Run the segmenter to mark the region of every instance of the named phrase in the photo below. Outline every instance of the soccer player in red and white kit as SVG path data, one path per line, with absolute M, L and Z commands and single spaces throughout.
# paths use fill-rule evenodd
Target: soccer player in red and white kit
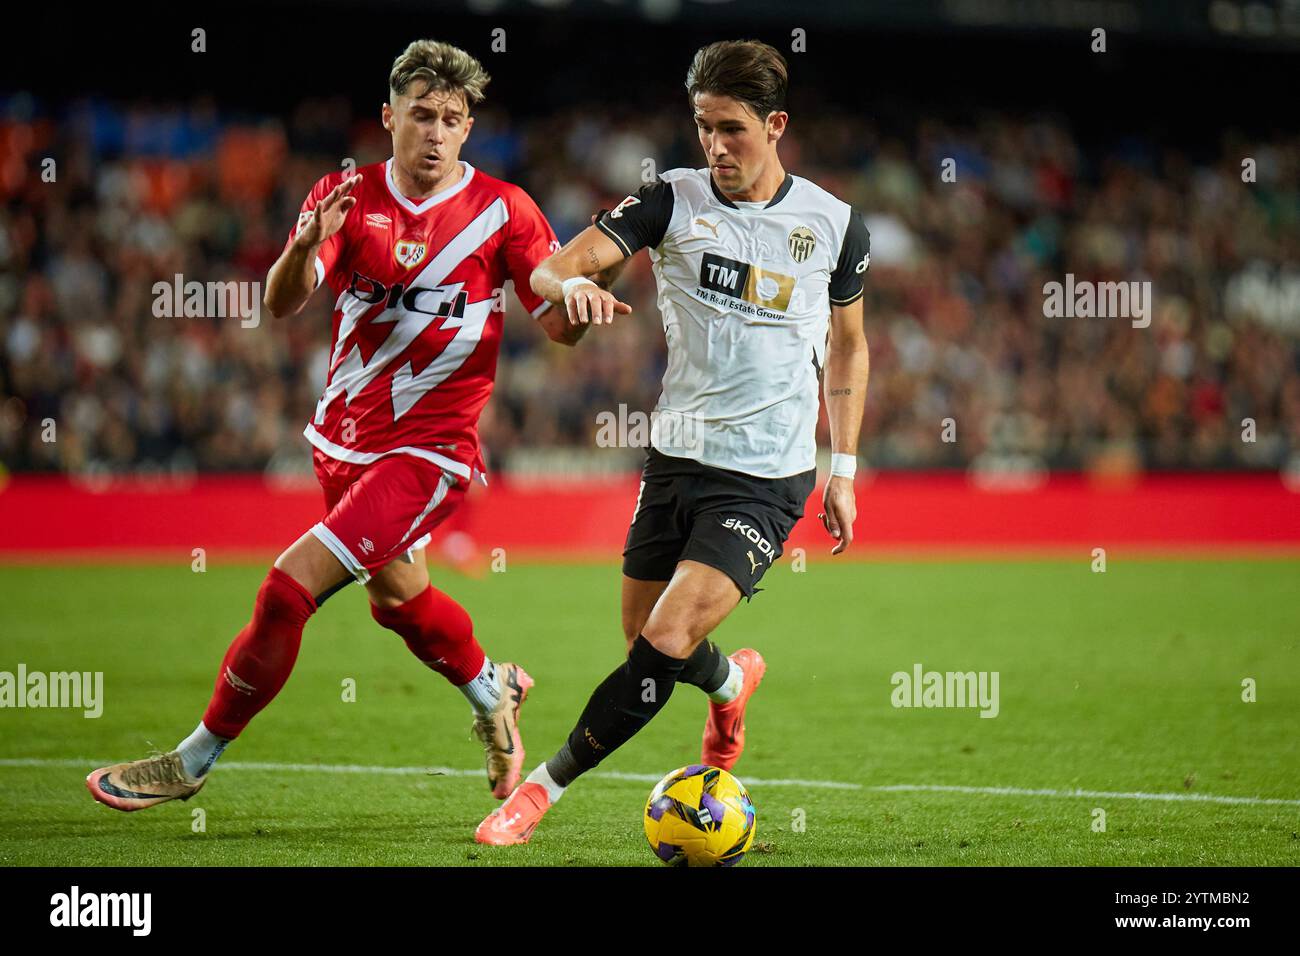
M 354 578 L 366 587 L 375 621 L 401 636 L 414 655 L 461 690 L 474 711 L 474 729 L 485 747 L 488 781 L 499 800 L 515 789 L 524 755 L 517 714 L 533 682 L 519 665 L 489 660 L 475 637 L 469 615 L 455 600 L 430 584 L 423 551 L 431 532 L 459 505 L 470 482 L 484 477 L 476 423 L 492 390 L 503 325 L 502 286 L 511 278 L 521 302 L 556 342 L 575 345 L 583 328 L 530 289 L 529 274 L 560 245 L 535 203 L 522 189 L 479 172 L 457 158 L 474 122 L 469 108 L 482 100 L 488 76 L 475 58 L 448 44 L 425 40 L 412 43 L 395 61 L 381 121 L 392 136 L 393 157 L 347 176 L 335 172 L 319 180 L 304 203 L 289 241 L 266 279 L 265 306 L 277 318 L 296 314 L 321 283 L 334 299 L 333 340 L 327 383 L 306 431 L 325 498 L 325 517 L 279 556 L 260 587 L 250 622 L 239 632 L 222 661 L 212 696 L 197 728 L 168 753 L 97 769 L 86 778 L 94 799 L 118 810 L 136 810 L 197 793 L 218 756 L 284 685 L 297 658 L 304 626 L 323 600 Z

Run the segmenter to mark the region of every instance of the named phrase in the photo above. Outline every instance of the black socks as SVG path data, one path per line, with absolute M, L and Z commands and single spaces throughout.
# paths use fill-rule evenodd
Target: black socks
M 730 672 L 730 662 L 713 643 L 706 640 L 699 645 L 688 660 L 678 678 L 679 682 L 697 686 L 706 693 L 711 693 L 719 689 L 726 681 Z
M 546 764 L 548 773 L 558 785 L 567 786 L 581 774 L 593 768 L 603 759 L 632 737 L 654 717 L 669 699 L 674 685 L 681 677 L 687 665 L 706 647 L 703 643 L 690 660 L 673 658 L 660 652 L 642 636 L 638 636 L 625 662 L 608 676 L 593 693 L 567 741 Z

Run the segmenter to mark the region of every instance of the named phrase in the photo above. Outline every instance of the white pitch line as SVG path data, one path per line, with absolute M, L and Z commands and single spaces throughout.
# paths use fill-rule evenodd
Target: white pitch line
M 871 785 L 836 781 L 746 777 L 745 782 L 755 786 L 784 787 L 790 786 L 811 789 L 853 790 L 885 793 L 904 792 L 953 793 L 998 796 L 1031 796 L 1061 798 L 1122 799 L 1171 802 L 1193 802 L 1237 805 L 1300 806 L 1300 799 L 1251 797 L 1185 793 L 1155 793 L 1136 791 L 1106 791 L 1082 789 L 1060 789 L 917 784 Z M 484 770 L 441 767 L 405 767 L 332 764 L 223 761 L 218 765 L 224 770 L 416 776 L 480 777 Z M 96 760 L 68 758 L 0 758 L 0 768 L 43 767 L 94 768 Z M 602 779 L 643 783 L 659 782 L 661 775 L 610 771 L 593 771 L 589 776 Z
M 1300 806 L 1300 799 L 1249 797 L 1186 793 L 1155 793 L 1135 791 L 1119 792 L 1078 789 L 1067 790 L 1006 787 L 980 787 L 953 785 L 927 785 L 898 784 L 865 788 L 879 792 L 929 792 L 1016 796 L 1040 796 L 1066 798 L 1094 798 L 1176 802 L 1198 802 L 1241 805 L 1271 805 Z
M 218 766 L 225 770 L 240 770 L 294 772 L 317 772 L 339 774 L 357 774 L 415 776 L 481 777 L 485 773 L 481 768 L 472 770 L 444 767 L 409 767 L 233 761 L 222 760 Z M 858 790 L 864 789 L 861 784 L 830 781 L 756 778 L 746 777 L 748 783 L 759 786 L 799 786 L 804 788 Z M 93 760 L 34 758 L 0 758 L 0 767 L 72 767 L 94 769 L 97 762 Z M 613 780 L 652 783 L 662 780 L 662 775 L 606 771 L 594 771 L 586 776 Z

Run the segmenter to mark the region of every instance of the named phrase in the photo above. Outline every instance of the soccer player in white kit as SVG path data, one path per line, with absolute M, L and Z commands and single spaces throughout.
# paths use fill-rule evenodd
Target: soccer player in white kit
M 761 654 L 747 647 L 727 658 L 706 638 L 754 587 L 779 555 L 814 486 L 819 384 L 824 389 L 832 440 L 832 465 L 821 516 L 839 554 L 851 543 L 856 512 L 853 478 L 869 365 L 861 296 L 870 253 L 868 231 L 849 206 L 813 183 L 785 172 L 776 149 L 789 121 L 783 107 L 789 78 L 783 56 L 758 41 L 724 41 L 698 50 L 685 81 L 708 168 L 670 170 L 623 201 L 531 273 L 531 287 L 541 297 L 564 308 L 573 324 L 605 324 L 630 307 L 583 276 L 615 267 L 643 247 L 649 248 L 669 355 L 641 487 L 624 551 L 623 618 L 628 658 L 596 688 L 564 746 L 536 769 L 475 831 L 479 843 L 524 844 L 567 786 L 633 736 L 665 705 L 676 682 L 698 685 L 710 698 L 700 762 L 730 770 L 744 749 L 744 708 L 766 670 Z

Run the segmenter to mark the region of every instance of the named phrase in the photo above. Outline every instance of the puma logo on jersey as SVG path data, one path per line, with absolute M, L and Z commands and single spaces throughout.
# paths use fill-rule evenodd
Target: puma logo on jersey
M 756 561 L 752 550 L 746 552 L 748 558 L 751 564 L 751 573 L 756 574 L 759 567 L 758 562 Z
M 696 218 L 693 223 L 710 229 L 713 233 L 715 238 L 719 238 L 716 224 L 711 223 L 701 218 Z

